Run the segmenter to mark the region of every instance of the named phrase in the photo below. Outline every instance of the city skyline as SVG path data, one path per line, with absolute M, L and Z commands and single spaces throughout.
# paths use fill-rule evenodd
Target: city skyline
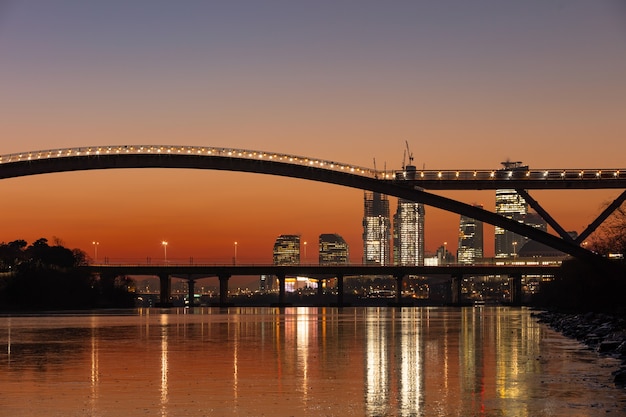
M 151 2 L 80 3 L 60 0 L 53 3 L 0 3 L 0 46 L 5 62 L 0 71 L 3 86 L 0 154 L 87 145 L 152 144 L 221 146 L 289 153 L 379 168 L 400 169 L 404 164 L 405 140 L 415 156 L 415 166 L 431 169 L 498 169 L 500 161 L 513 157 L 535 168 L 624 168 L 626 122 L 623 117 L 624 73 L 626 69 L 626 8 L 617 1 L 550 3 L 539 1 L 509 4 L 489 0 L 470 4 L 461 1 L 350 5 L 324 1 L 313 4 L 238 2 L 222 4 Z M 167 241 L 167 259 L 231 259 L 236 241 L 239 261 L 271 260 L 271 242 L 284 230 L 302 235 L 302 241 L 314 242 L 320 231 L 335 231 L 349 243 L 352 263 L 362 260 L 362 191 L 293 179 L 232 172 L 146 169 L 62 173 L 0 181 L 3 198 L 0 241 L 58 239 L 103 259 L 158 259 L 164 257 L 163 241 Z M 619 191 L 534 191 L 530 193 L 568 230 L 580 232 Z M 432 253 L 445 242 L 454 254 L 458 231 L 458 215 L 426 206 L 425 251 Z M 493 191 L 440 193 L 494 211 Z M 485 256 L 494 254 L 492 239 L 485 239 Z M 491 236 L 493 227 L 485 225 L 485 236 Z

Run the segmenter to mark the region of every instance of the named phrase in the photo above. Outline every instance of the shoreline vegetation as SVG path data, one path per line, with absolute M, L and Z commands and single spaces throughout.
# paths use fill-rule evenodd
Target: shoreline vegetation
M 80 310 L 100 308 L 121 308 L 134 306 L 134 295 L 130 290 L 133 281 L 126 277 L 97 277 L 76 268 L 88 264 L 87 256 L 81 249 L 67 249 L 57 238 L 52 246 L 46 238 L 41 238 L 29 245 L 23 240 L 18 240 L 7 243 L 0 243 L 0 284 L 0 309 L 6 311 L 53 310 Z

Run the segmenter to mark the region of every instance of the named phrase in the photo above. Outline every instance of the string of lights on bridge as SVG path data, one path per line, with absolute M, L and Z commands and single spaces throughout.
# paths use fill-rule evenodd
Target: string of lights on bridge
M 361 176 L 379 178 L 384 180 L 409 179 L 433 181 L 440 180 L 455 180 L 464 181 L 498 179 L 549 180 L 575 179 L 588 180 L 613 178 L 618 179 L 626 179 L 626 169 L 533 169 L 467 170 L 415 170 L 411 172 L 404 170 L 380 171 L 375 169 L 337 162 L 301 156 L 261 151 L 227 148 L 191 146 L 143 145 L 122 145 L 120 146 L 97 146 L 55 149 L 0 155 L 0 164 L 56 158 L 85 157 L 105 155 L 140 155 L 144 154 L 183 155 L 190 155 L 257 160 L 266 160 L 280 163 L 301 165 L 336 171 L 342 171 Z

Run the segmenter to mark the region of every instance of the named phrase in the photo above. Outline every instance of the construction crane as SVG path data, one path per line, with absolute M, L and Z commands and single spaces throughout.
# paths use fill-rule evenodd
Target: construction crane
M 408 153 L 409 159 L 409 165 L 413 166 L 413 155 L 410 150 L 409 147 L 408 141 L 405 140 L 406 148 L 406 153 Z M 403 164 L 404 166 L 404 162 L 403 160 Z

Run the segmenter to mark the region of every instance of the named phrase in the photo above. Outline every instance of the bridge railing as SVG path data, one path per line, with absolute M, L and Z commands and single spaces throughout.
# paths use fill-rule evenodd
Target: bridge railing
M 202 146 L 160 145 L 106 145 L 42 150 L 0 155 L 0 165 L 7 163 L 57 158 L 90 157 L 108 155 L 193 155 L 201 157 L 216 157 L 271 161 L 281 163 L 307 166 L 329 170 L 346 172 L 357 175 L 386 180 L 451 181 L 481 181 L 498 179 L 552 181 L 577 179 L 586 180 L 626 179 L 626 169 L 539 169 L 457 170 L 380 170 L 339 162 L 310 157 L 255 150 Z
M 346 172 L 371 177 L 375 177 L 379 174 L 373 169 L 350 164 L 302 156 L 271 152 L 230 148 L 198 146 L 160 145 L 117 145 L 113 146 L 93 146 L 44 150 L 0 155 L 0 164 L 5 163 L 45 159 L 109 155 L 144 155 L 148 154 L 157 155 L 192 155 L 210 157 L 220 156 L 220 157 L 270 161 L 301 165 Z
M 626 169 L 536 169 L 523 171 L 507 170 L 431 170 L 409 171 L 396 171 L 392 178 L 402 181 L 406 180 L 427 181 L 478 181 L 501 180 L 526 180 L 549 181 L 572 180 L 596 180 L 619 179 L 626 179 Z

